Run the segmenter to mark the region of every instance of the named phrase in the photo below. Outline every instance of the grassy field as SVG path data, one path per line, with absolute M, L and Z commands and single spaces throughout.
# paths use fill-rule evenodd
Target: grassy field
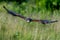
M 0 40 L 60 40 L 60 12 L 59 12 L 60 10 L 58 11 L 56 10 L 54 11 L 53 17 L 50 17 L 50 14 L 51 12 L 49 11 L 42 10 L 38 12 L 35 10 L 33 12 L 31 12 L 31 9 L 30 6 L 27 6 L 26 9 L 24 9 L 25 11 L 18 11 L 19 7 L 14 7 L 13 4 L 12 5 L 8 5 L 7 3 L 3 2 L 3 3 L 0 3 Z M 27 17 L 35 18 L 35 19 L 48 19 L 48 20 L 52 19 L 52 20 L 56 20 L 56 19 L 59 20 L 57 23 L 47 24 L 47 25 L 44 25 L 40 23 L 37 23 L 37 22 L 31 22 L 31 23 L 27 23 L 26 21 L 18 17 L 13 16 L 7 13 L 6 10 L 2 6 L 5 5 L 8 9 L 15 11 L 15 12 L 21 12 L 21 14 Z M 12 9 L 12 8 L 14 8 Z M 27 11 L 25 12 L 25 11 Z M 32 14 L 32 15 L 31 14 Z

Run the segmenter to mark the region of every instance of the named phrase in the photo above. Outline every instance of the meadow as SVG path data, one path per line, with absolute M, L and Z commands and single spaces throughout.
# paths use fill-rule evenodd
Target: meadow
M 53 13 L 53 17 L 51 17 L 51 12 L 49 10 L 43 9 L 45 10 L 40 10 L 38 11 L 35 6 L 36 5 L 31 6 L 33 5 L 31 4 L 22 3 L 22 5 L 17 5 L 16 2 L 12 3 L 1 2 L 0 5 L 0 40 L 60 40 L 60 9 L 58 12 L 56 9 Z M 50 24 L 47 24 L 45 25 L 38 22 L 34 22 L 28 23 L 24 20 L 18 17 L 13 16 L 7 13 L 7 12 L 3 7 L 4 4 L 8 9 L 16 12 L 16 13 L 20 13 L 25 16 L 28 17 L 35 19 L 43 19 L 54 20 L 58 20 L 58 22 Z

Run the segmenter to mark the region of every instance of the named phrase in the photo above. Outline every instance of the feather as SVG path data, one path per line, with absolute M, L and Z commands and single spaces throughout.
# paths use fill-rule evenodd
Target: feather
M 27 18 L 21 15 L 22 14 L 17 14 L 17 13 L 7 9 L 5 6 L 2 7 L 10 14 L 14 16 L 17 16 L 22 18 L 24 19 Z

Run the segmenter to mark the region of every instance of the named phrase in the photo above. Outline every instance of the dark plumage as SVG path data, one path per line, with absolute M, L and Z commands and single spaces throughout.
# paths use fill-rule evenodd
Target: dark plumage
M 47 24 L 51 23 L 58 22 L 57 20 L 53 21 L 47 20 L 41 20 L 33 19 L 25 17 L 20 14 L 16 14 L 15 12 L 8 10 L 4 5 L 3 8 L 6 9 L 6 11 L 10 14 L 14 16 L 17 16 L 27 21 L 28 22 L 41 22 L 43 24 Z
M 10 10 L 9 10 L 4 6 L 2 7 L 10 14 L 14 16 L 17 16 L 22 18 L 25 19 L 27 17 L 25 17 L 20 14 L 18 14 Z
M 52 21 L 46 20 L 41 20 L 42 25 L 43 24 L 47 24 L 50 23 L 59 22 L 56 20 Z
M 17 16 L 14 11 L 13 13 L 10 9 L 9 11 L 4 5 L 3 7 L 8 13 L 14 15 L 12 16 Z

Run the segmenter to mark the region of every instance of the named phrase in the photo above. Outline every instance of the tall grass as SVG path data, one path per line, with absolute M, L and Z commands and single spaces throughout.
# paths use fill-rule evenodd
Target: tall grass
M 16 5 L 18 6 L 13 6 L 13 4 L 8 4 L 4 2 L 0 4 L 0 40 L 60 40 L 60 30 L 59 32 L 60 28 L 60 21 L 56 23 L 44 25 L 40 23 L 34 22 L 28 23 L 22 19 L 18 17 L 13 16 L 9 14 L 4 10 L 2 6 L 5 5 L 7 8 L 16 12 L 18 12 L 18 10 L 21 10 L 19 12 L 23 15 L 27 17 L 29 17 L 37 19 L 46 19 L 51 20 L 49 19 L 55 19 L 60 20 L 60 15 L 59 14 L 60 12 L 58 11 L 54 11 L 54 13 L 53 18 L 50 17 L 50 11 L 48 11 L 42 10 L 38 12 L 34 9 L 33 11 L 31 7 L 30 9 L 31 5 L 29 4 L 28 6 L 28 3 L 25 7 L 25 10 L 23 5 L 23 9 L 22 10 L 21 6 Z M 21 9 L 19 9 L 19 8 L 20 8 Z M 31 10 L 32 10 L 32 11 L 31 12 Z

